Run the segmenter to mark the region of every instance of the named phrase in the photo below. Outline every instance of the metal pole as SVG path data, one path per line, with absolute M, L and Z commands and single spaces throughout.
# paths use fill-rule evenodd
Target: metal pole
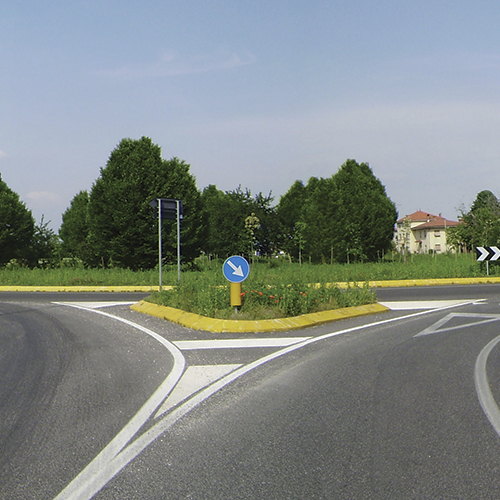
M 177 219 L 177 248 L 178 270 L 178 282 L 180 285 L 181 281 L 181 255 L 180 234 L 180 201 L 176 199 Z
M 162 236 L 161 229 L 162 225 L 161 208 L 161 200 L 159 197 L 158 202 L 158 212 L 159 230 L 158 228 L 159 236 L 159 290 L 161 293 L 162 289 Z

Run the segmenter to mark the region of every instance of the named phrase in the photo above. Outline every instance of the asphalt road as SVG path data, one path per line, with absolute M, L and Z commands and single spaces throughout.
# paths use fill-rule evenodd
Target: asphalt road
M 61 498 L 225 498 L 498 498 L 500 457 L 500 354 L 499 349 L 500 287 L 493 285 L 444 287 L 377 290 L 381 301 L 419 300 L 419 309 L 398 310 L 371 317 L 358 318 L 304 330 L 275 334 L 215 335 L 193 331 L 131 312 L 128 306 L 101 302 L 129 300 L 131 295 L 69 296 L 65 294 L 0 294 L 0 498 Z M 458 299 L 464 304 L 432 309 L 422 308 L 422 301 Z

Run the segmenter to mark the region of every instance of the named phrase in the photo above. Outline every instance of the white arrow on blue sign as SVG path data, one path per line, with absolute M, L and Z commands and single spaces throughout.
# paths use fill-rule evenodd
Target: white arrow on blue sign
M 244 258 L 240 256 L 231 256 L 224 262 L 223 267 L 223 273 L 226 279 L 231 282 L 238 283 L 244 281 L 248 276 L 250 271 L 250 267 L 248 261 Z
M 500 249 L 495 246 L 490 247 L 476 247 L 477 259 L 478 262 L 487 261 L 497 261 L 500 257 Z

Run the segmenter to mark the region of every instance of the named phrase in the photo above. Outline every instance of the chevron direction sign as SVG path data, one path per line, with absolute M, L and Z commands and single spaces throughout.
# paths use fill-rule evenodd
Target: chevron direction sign
M 499 247 L 493 246 L 491 247 L 476 247 L 477 261 L 481 262 L 484 261 L 496 261 L 500 259 L 500 252 Z

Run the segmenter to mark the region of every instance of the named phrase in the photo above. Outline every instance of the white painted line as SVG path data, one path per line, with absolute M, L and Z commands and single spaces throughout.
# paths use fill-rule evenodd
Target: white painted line
M 422 301 L 396 301 L 380 302 L 380 304 L 392 310 L 421 310 L 436 309 L 444 307 L 450 307 L 478 302 L 477 300 L 471 299 L 464 299 L 460 300 L 444 300 Z
M 134 416 L 110 442 L 57 496 L 55 500 L 67 499 L 71 500 L 92 498 L 120 469 L 116 470 L 111 464 L 113 459 L 123 450 L 133 437 L 157 409 L 171 392 L 183 374 L 185 367 L 185 359 L 180 351 L 165 338 L 146 328 L 130 321 L 99 310 L 91 310 L 93 312 L 124 323 L 149 335 L 161 343 L 170 353 L 174 359 L 174 365 L 170 373 Z M 73 304 L 70 306 L 86 310 L 91 309 Z
M 311 337 L 291 337 L 287 338 L 272 338 L 250 339 L 225 339 L 201 340 L 172 341 L 180 350 L 216 349 L 235 348 L 254 348 L 277 347 L 284 347 L 301 342 L 310 338 Z
M 128 301 L 114 302 L 109 301 L 89 302 L 54 302 L 62 305 L 74 306 L 86 309 L 98 309 L 108 307 L 130 305 L 137 304 L 137 301 L 131 301 L 133 302 Z
M 492 394 L 489 383 L 486 370 L 486 366 L 489 355 L 493 349 L 500 341 L 500 335 L 487 344 L 480 353 L 476 361 L 475 368 L 475 383 L 476 389 L 481 406 L 484 412 L 499 437 L 500 435 L 500 410 Z
M 427 310 L 398 317 L 366 324 L 330 333 L 317 337 L 310 337 L 305 340 L 283 348 L 253 362 L 236 369 L 195 394 L 191 397 L 160 418 L 158 422 L 127 445 L 121 441 L 129 436 L 131 441 L 133 436 L 129 431 L 129 427 L 139 414 L 134 417 L 116 437 L 54 500 L 89 500 L 126 466 L 139 455 L 142 451 L 191 410 L 221 389 L 252 370 L 264 364 L 310 344 L 348 333 L 392 323 L 412 318 L 416 318 L 437 311 L 435 310 Z M 101 311 L 94 311 L 134 326 L 147 333 L 148 330 L 131 322 Z M 119 445 L 111 446 L 120 436 Z M 150 333 L 166 342 L 164 338 L 152 332 Z M 442 311 L 456 306 L 441 307 Z M 156 392 L 146 404 L 152 399 Z
M 209 385 L 219 379 L 243 365 L 239 364 L 227 364 L 225 365 L 210 365 L 188 366 L 175 388 L 154 416 L 154 418 L 157 418 L 178 404 L 204 387 Z
M 113 459 L 113 464 L 117 473 L 144 450 L 148 446 L 185 415 L 201 403 L 221 389 L 252 370 L 264 364 L 310 344 L 341 335 L 373 327 L 380 326 L 404 320 L 416 318 L 437 311 L 433 310 L 425 310 L 400 317 L 392 318 L 350 328 L 316 337 L 312 337 L 302 342 L 283 348 L 253 362 L 242 366 L 200 391 L 165 415 L 153 426 L 134 441 Z M 448 309 L 451 307 L 444 307 L 440 310 Z
M 484 324 L 500 320 L 500 315 L 498 314 L 459 313 L 451 313 L 446 316 L 416 335 L 415 337 L 423 336 L 438 333 L 442 333 Z M 466 321 L 462 324 L 446 327 L 444 327 L 447 323 L 456 318 L 462 318 Z

